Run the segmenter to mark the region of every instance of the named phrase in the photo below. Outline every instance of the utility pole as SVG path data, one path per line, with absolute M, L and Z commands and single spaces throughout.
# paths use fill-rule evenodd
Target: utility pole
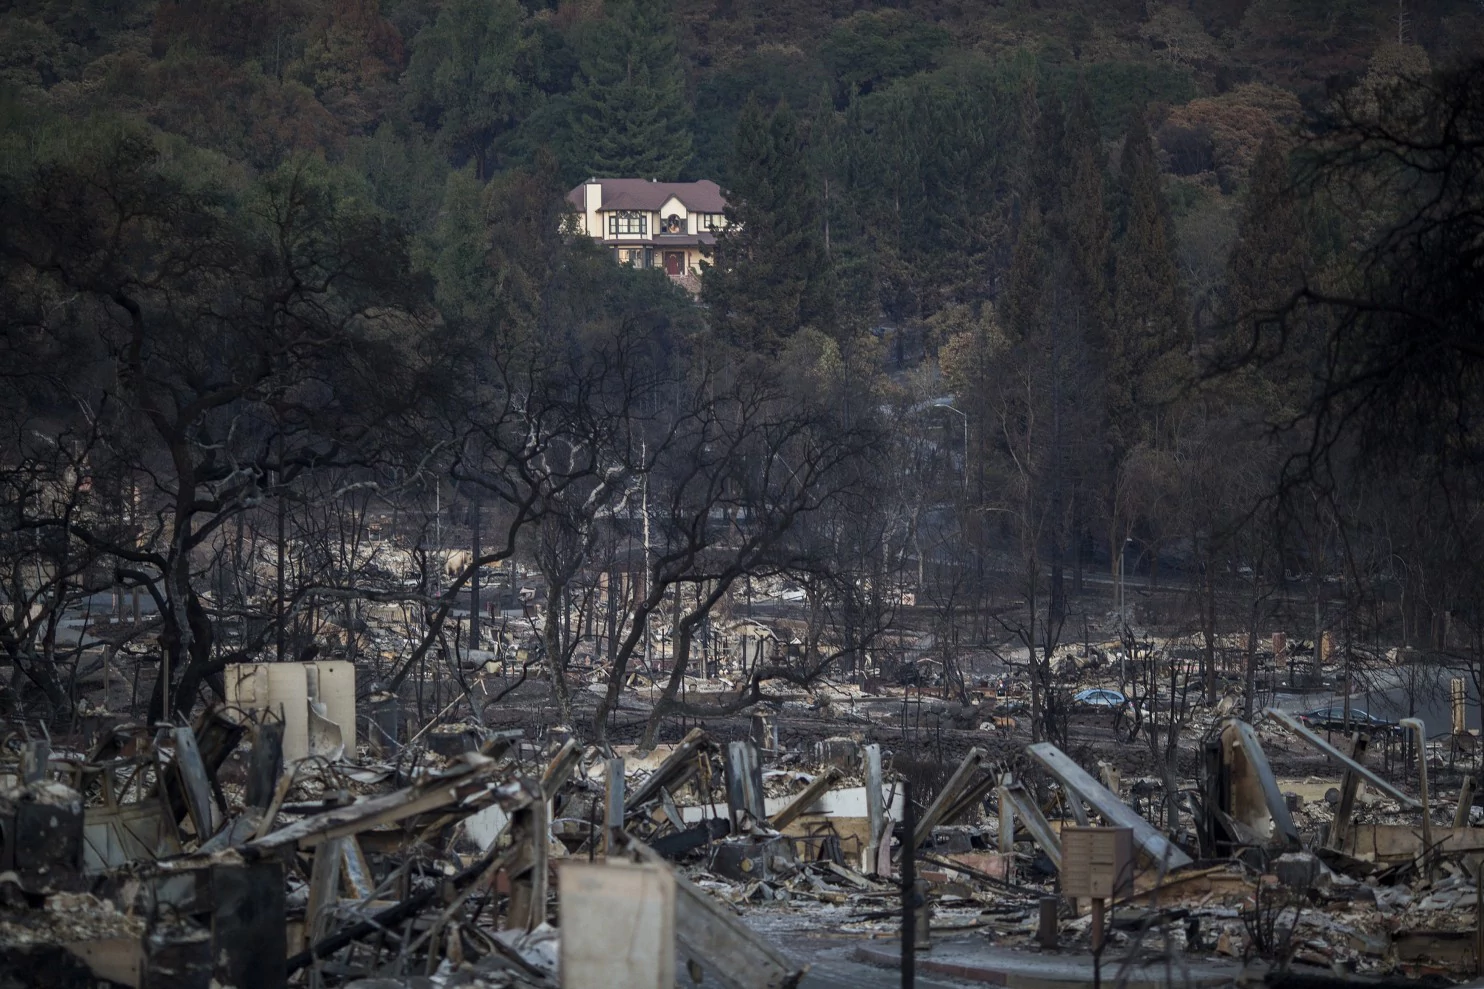
M 276 501 L 276 605 L 275 609 L 276 625 L 276 660 L 280 662 L 284 661 L 286 644 L 285 635 L 285 598 L 286 594 L 285 575 L 286 512 L 283 486 L 283 441 L 281 428 L 277 444 L 278 454 L 278 463 L 276 473 L 279 488 Z
M 913 788 L 910 782 L 903 782 L 904 824 L 901 860 L 901 959 L 900 972 L 902 989 L 915 989 L 915 967 L 917 916 L 918 905 L 915 861 L 916 849 L 913 839 L 916 829 L 916 814 L 913 802 Z
M 471 604 L 468 647 L 471 651 L 479 647 L 480 637 L 479 561 L 481 554 L 481 501 L 477 487 L 473 493 L 471 509 L 472 515 L 471 527 L 472 559 L 471 564 L 473 568 L 470 580 Z
M 644 583 L 643 594 L 647 597 L 650 591 L 648 583 L 651 578 L 650 569 L 651 544 L 650 531 L 650 520 L 648 508 L 648 471 L 646 470 L 642 481 L 641 492 L 641 508 L 643 516 Z M 642 631 L 644 646 L 644 663 L 647 674 L 652 670 L 651 644 L 647 629 Z M 641 441 L 641 463 L 647 464 L 647 444 Z

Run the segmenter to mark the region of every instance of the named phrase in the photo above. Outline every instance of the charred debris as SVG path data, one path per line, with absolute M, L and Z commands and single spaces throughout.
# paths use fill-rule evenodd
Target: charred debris
M 684 984 L 689 978 L 735 989 L 796 986 L 807 968 L 760 930 L 823 928 L 873 943 L 902 938 L 921 959 L 945 936 L 1006 950 L 1118 960 L 1228 960 L 1234 981 L 1299 984 L 1458 982 L 1477 975 L 1484 955 L 1484 837 L 1469 775 L 1460 789 L 1429 786 L 1428 763 L 1442 757 L 1423 743 L 1397 783 L 1367 760 L 1367 735 L 1325 736 L 1279 710 L 1247 720 L 1206 711 L 1185 728 L 1200 739 L 1201 770 L 1167 802 L 1153 780 L 1124 779 L 1113 761 L 1076 759 L 1052 743 L 972 746 L 929 788 L 887 748 L 847 734 L 788 750 L 768 717 L 756 716 L 751 738 L 724 740 L 695 727 L 675 745 L 586 747 L 556 731 L 535 740 L 522 731 L 419 732 L 409 743 L 361 737 L 352 664 L 285 663 L 229 669 L 235 703 L 210 708 L 192 725 L 111 725 L 83 752 L 11 736 L 0 774 L 0 985 L 127 986 L 143 989 L 315 986 L 585 987 Z M 1267 753 L 1274 748 L 1322 756 L 1330 770 L 1298 780 L 1279 778 Z

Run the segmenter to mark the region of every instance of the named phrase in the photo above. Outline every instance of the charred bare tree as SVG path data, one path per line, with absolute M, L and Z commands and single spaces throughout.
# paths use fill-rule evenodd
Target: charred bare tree
M 615 658 L 607 696 L 599 709 L 597 725 L 605 724 L 630 658 L 646 633 L 648 618 L 670 593 L 677 595 L 670 674 L 646 727 L 645 744 L 651 744 L 663 718 L 680 710 L 677 697 L 690 663 L 697 630 L 741 578 L 821 565 L 818 545 L 803 536 L 809 518 L 829 510 L 856 476 L 849 467 L 873 448 L 870 422 L 842 423 L 830 408 L 770 381 L 766 364 L 743 362 L 690 384 L 668 446 L 649 474 L 649 522 L 654 543 L 646 578 L 647 591 L 636 607 L 634 621 Z M 756 702 L 764 671 L 758 671 L 712 714 L 726 713 Z M 694 599 L 687 602 L 681 588 L 694 589 Z
M 240 192 L 163 154 L 145 131 L 103 131 L 65 159 L 40 152 L 23 180 L 5 183 L 3 208 L 10 218 L 1 245 L 8 289 L 35 335 L 74 342 L 67 356 L 79 420 L 109 424 L 107 443 L 137 479 L 137 531 L 125 539 L 94 521 L 34 512 L 20 524 L 39 532 L 65 532 L 90 551 L 113 559 L 121 576 L 148 591 L 159 609 L 164 671 L 151 702 L 151 718 L 189 711 L 201 684 L 220 668 L 198 556 L 232 520 L 265 500 L 289 498 L 296 483 L 327 466 L 374 463 L 380 455 L 381 424 L 396 416 L 418 386 L 417 362 L 405 350 L 420 333 L 419 323 L 395 305 L 406 259 L 399 236 L 381 217 L 339 194 L 335 172 L 309 159 L 292 161 Z M 275 595 L 274 618 L 283 621 L 286 595 Z
M 14 674 L 3 705 L 17 715 L 27 707 L 23 695 L 27 686 L 39 691 L 53 716 L 71 712 L 73 699 L 63 678 L 65 658 L 80 651 L 81 645 L 67 646 L 57 636 L 64 611 L 80 603 L 88 594 L 113 587 L 112 573 L 96 551 L 70 535 L 72 526 L 96 524 L 103 512 L 89 465 L 100 437 L 99 431 L 84 424 L 80 433 L 7 403 L 7 424 L 14 431 L 7 435 L 0 461 L 0 511 L 5 516 L 0 528 L 0 646 Z M 61 519 L 61 525 L 48 529 L 31 528 L 27 521 L 39 516 Z M 12 365 L 11 385 L 19 384 L 15 375 L 22 369 Z

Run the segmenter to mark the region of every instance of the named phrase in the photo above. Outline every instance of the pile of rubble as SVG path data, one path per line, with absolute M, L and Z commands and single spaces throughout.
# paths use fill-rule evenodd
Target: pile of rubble
M 799 857 L 758 812 L 721 828 L 700 802 L 717 798 L 723 777 L 758 803 L 765 791 L 755 753 L 747 782 L 722 766 L 719 748 L 698 731 L 658 757 L 625 759 L 565 742 L 535 747 L 515 732 L 493 733 L 467 749 L 473 733 L 438 733 L 382 762 L 354 746 L 354 714 L 335 713 L 332 693 L 311 676 L 302 709 L 254 710 L 252 705 L 211 709 L 192 727 L 118 725 L 86 753 L 52 752 L 45 741 L 25 742 L 0 769 L 0 985 L 169 987 L 405 984 L 422 977 L 436 985 L 556 986 L 559 965 L 574 986 L 585 963 L 594 968 L 598 929 L 656 897 L 668 904 L 668 943 L 678 944 L 693 972 L 710 972 L 726 986 L 779 986 L 794 983 L 803 971 L 665 861 L 707 843 L 733 852 L 715 868 L 740 876 L 745 900 L 787 869 L 792 883 Z M 784 771 L 768 778 L 796 820 L 842 775 Z M 586 916 L 583 938 L 562 939 L 556 923 Z M 604 960 L 595 979 L 611 978 Z
M 1435 822 L 1424 769 L 1416 797 L 1367 769 L 1360 734 L 1342 751 L 1277 711 L 1259 727 L 1233 718 L 1215 724 L 1204 743 L 1204 771 L 1160 828 L 1124 801 L 1124 781 L 1106 764 L 1097 778 L 1051 743 L 1031 743 L 1011 765 L 975 746 L 931 793 L 893 769 L 891 752 L 853 737 L 828 738 L 806 751 L 782 751 L 764 718 L 753 740 L 718 742 L 701 729 L 654 751 L 585 748 L 559 736 L 537 745 L 519 732 L 429 731 L 408 745 L 357 745 L 354 685 L 328 663 L 239 670 L 234 705 L 206 711 L 194 726 L 114 726 L 86 752 L 55 752 L 38 740 L 5 750 L 0 789 L 0 986 L 265 987 L 284 986 L 601 986 L 673 984 L 677 966 L 732 989 L 793 986 L 805 971 L 758 928 L 820 929 L 872 939 L 905 934 L 919 951 L 946 935 L 1035 952 L 1148 952 L 1320 966 L 1324 972 L 1472 975 L 1484 940 L 1479 871 L 1484 829 L 1471 827 L 1472 785 L 1458 796 L 1451 826 Z M 1261 741 L 1279 730 L 1326 755 L 1343 774 L 1330 799 L 1305 799 L 1275 779 Z M 290 680 L 298 701 L 280 699 Z

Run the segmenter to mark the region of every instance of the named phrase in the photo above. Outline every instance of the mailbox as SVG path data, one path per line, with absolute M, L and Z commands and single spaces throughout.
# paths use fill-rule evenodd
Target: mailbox
M 1134 863 L 1132 832 L 1130 828 L 1084 827 L 1063 827 L 1060 834 L 1062 863 L 1061 878 L 1062 894 L 1071 897 L 1099 900 L 1115 898 L 1131 891 Z

